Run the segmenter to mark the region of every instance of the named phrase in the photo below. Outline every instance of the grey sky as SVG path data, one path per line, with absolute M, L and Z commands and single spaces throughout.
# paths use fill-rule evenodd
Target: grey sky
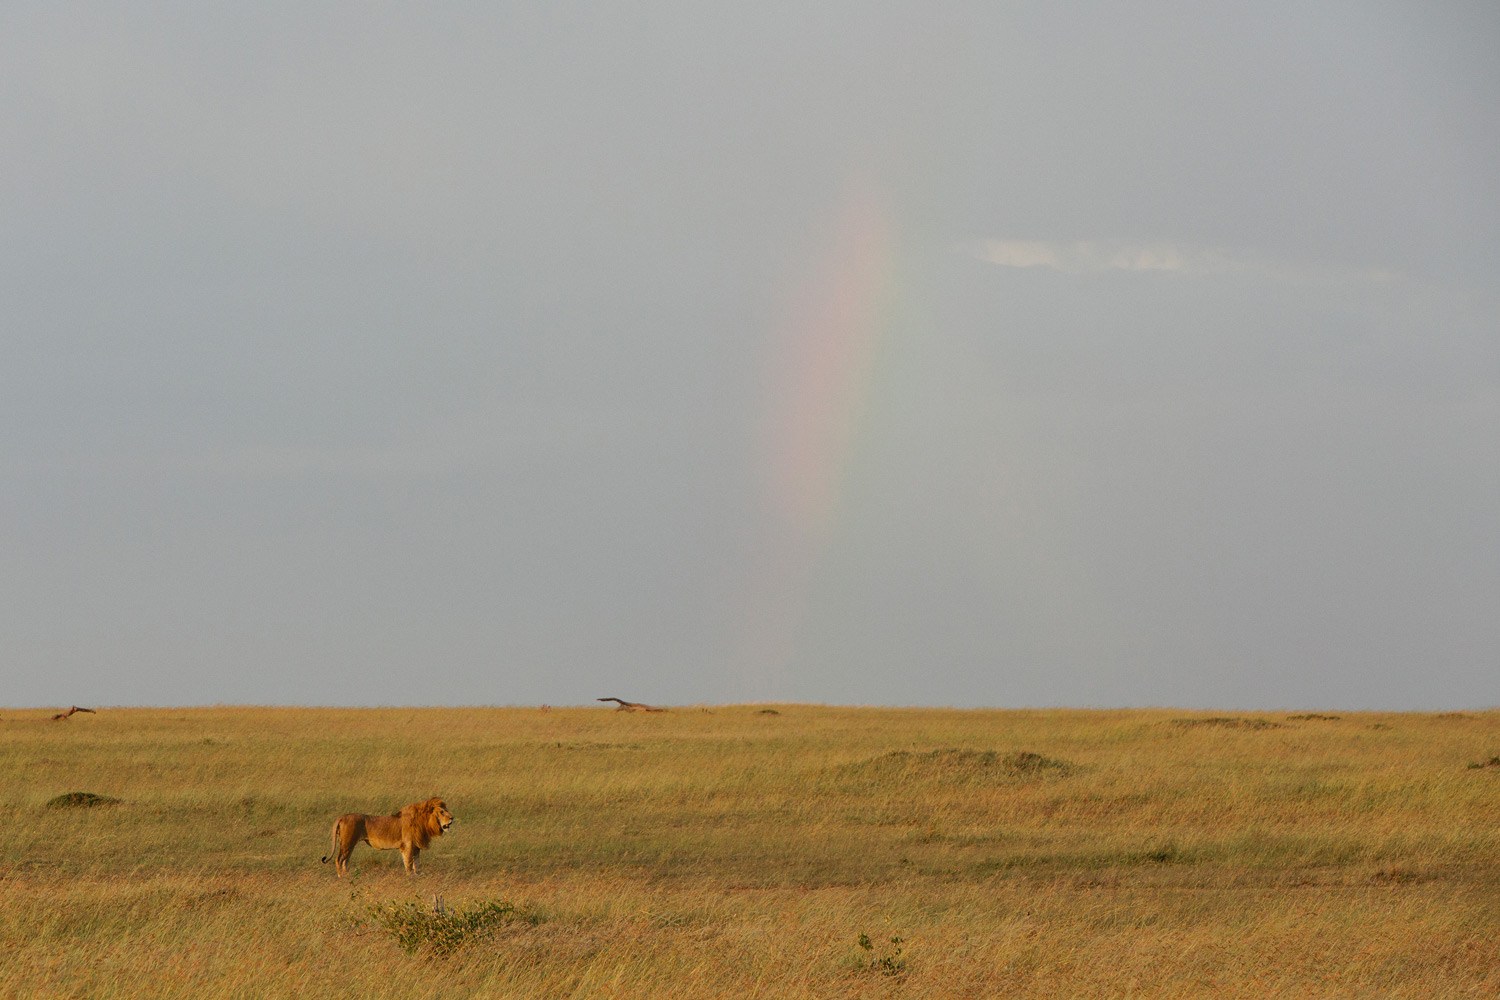
M 263 4 L 243 11 L 196 4 L 5 4 L 0 26 L 0 704 L 381 703 L 575 703 L 603 695 L 667 702 L 772 699 L 894 704 L 1418 708 L 1500 705 L 1500 10 L 1490 3 L 1040 4 L 552 4 Z

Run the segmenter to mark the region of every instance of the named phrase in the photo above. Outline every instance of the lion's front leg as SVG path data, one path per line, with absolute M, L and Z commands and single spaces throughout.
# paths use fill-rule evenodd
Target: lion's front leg
M 420 849 L 412 844 L 405 844 L 402 848 L 403 861 L 408 875 L 415 875 L 418 871 L 418 857 L 420 853 Z

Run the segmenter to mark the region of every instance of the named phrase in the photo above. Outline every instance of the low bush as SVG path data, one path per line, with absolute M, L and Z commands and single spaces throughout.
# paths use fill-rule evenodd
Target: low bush
M 489 937 L 503 927 L 513 924 L 535 925 L 543 921 L 540 916 L 503 901 L 483 901 L 461 909 L 447 910 L 439 903 L 432 909 L 427 909 L 419 899 L 406 901 L 374 904 L 369 911 L 369 920 L 390 934 L 404 951 L 411 955 L 423 950 L 435 955 L 448 955 L 469 944 Z

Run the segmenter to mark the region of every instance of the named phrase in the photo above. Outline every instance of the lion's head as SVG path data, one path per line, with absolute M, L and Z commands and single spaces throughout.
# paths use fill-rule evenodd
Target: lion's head
M 430 807 L 429 816 L 429 827 L 434 835 L 440 835 L 450 828 L 454 820 L 452 815 L 447 808 L 445 802 L 439 798 L 433 798 L 426 803 Z
M 401 817 L 403 825 L 411 830 L 417 846 L 426 848 L 432 837 L 443 835 L 451 826 L 454 818 L 441 798 L 435 797 L 425 801 L 411 804 L 402 809 Z

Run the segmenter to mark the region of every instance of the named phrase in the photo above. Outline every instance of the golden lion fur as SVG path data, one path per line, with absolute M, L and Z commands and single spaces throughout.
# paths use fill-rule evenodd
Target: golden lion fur
M 338 876 L 347 874 L 349 856 L 360 841 L 380 850 L 400 849 L 407 874 L 417 874 L 419 851 L 428 847 L 433 837 L 441 836 L 452 824 L 454 819 L 441 798 L 434 797 L 425 801 L 413 803 L 388 816 L 350 813 L 339 817 L 332 829 L 333 851 L 322 859 L 323 864 L 333 858 Z

